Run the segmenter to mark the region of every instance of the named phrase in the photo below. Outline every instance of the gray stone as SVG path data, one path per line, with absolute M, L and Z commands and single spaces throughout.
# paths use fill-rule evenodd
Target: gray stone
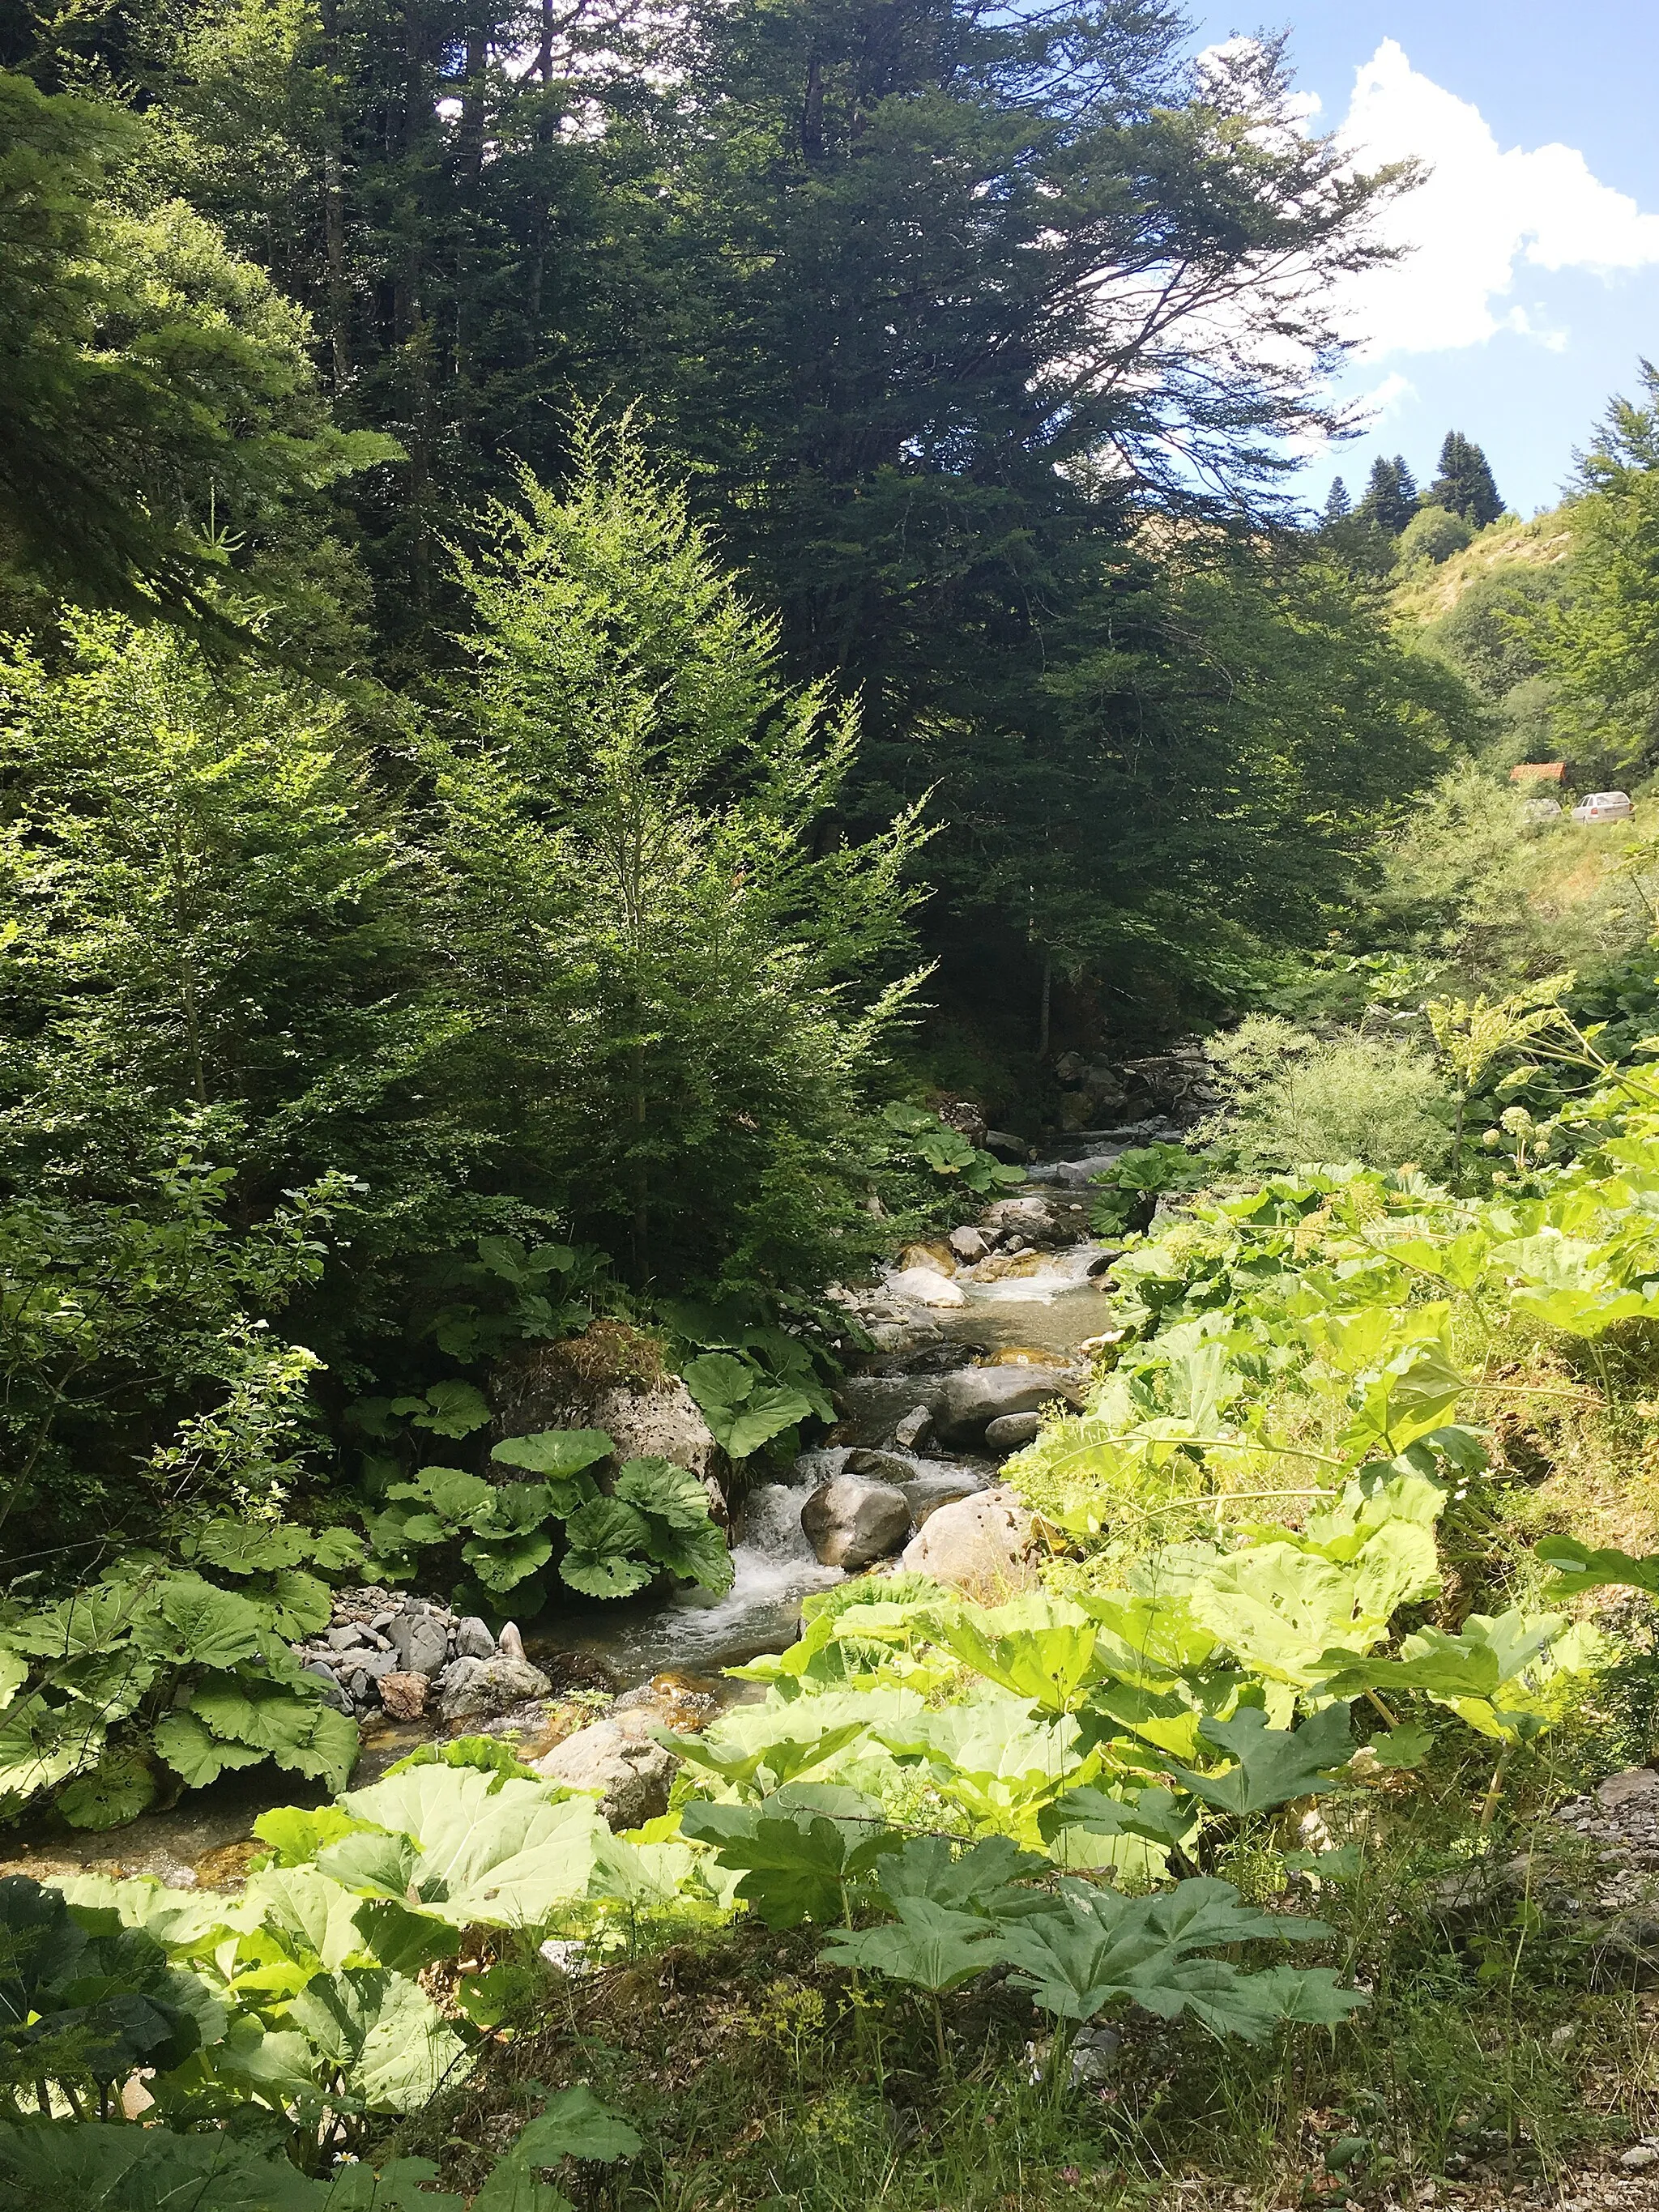
M 400 1671 L 435 1676 L 444 1668 L 448 1655 L 448 1637 L 443 1622 L 428 1614 L 401 1613 L 392 1626 L 391 1634 Z
M 1632 1808 L 1659 1812 L 1659 1772 L 1644 1767 L 1622 1771 L 1606 1778 L 1596 1787 L 1595 1796 L 1603 1812 L 1610 1813 Z
M 504 1625 L 498 1640 L 499 1653 L 502 1656 L 523 1662 L 526 1656 L 520 1631 L 515 1622 L 508 1621 Z
M 902 1491 L 884 1484 L 871 1483 L 844 1474 L 815 1490 L 801 1510 L 801 1526 L 822 1564 L 853 1571 L 897 1549 L 908 1535 L 911 1523 L 910 1505 Z
M 354 1685 L 366 1676 L 370 1682 L 377 1683 L 385 1675 L 398 1671 L 398 1660 L 395 1652 L 363 1650 L 345 1654 L 341 1665 L 351 1667 Z
M 1071 1395 L 1072 1386 L 1054 1370 L 1007 1366 L 964 1368 L 945 1377 L 934 1414 L 934 1429 L 947 1444 L 969 1446 L 983 1438 L 989 1421 L 1006 1415 L 1032 1412 L 1056 1399 Z
M 1621 2154 L 1619 2163 L 1623 2169 L 1632 2172 L 1642 2171 L 1659 2162 L 1659 2149 L 1644 2142 L 1632 2147 Z
M 490 1660 L 459 1656 L 444 1667 L 437 1680 L 439 1714 L 445 1722 L 492 1717 L 526 1699 L 545 1697 L 552 1689 L 549 1677 L 525 1661 L 499 1656 Z
M 1037 1585 L 1033 1518 L 1012 1492 L 1000 1486 L 938 1508 L 902 1553 L 902 1566 L 949 1586 L 962 1589 L 981 1603 L 994 1604 Z
M 1004 1455 L 1023 1448 L 1035 1440 L 1041 1430 L 1042 1416 L 1036 1410 L 1000 1415 L 988 1423 L 985 1431 L 985 1443 L 994 1454 Z
M 983 1149 L 992 1153 L 994 1157 L 1007 1164 L 1024 1164 L 1030 1162 L 1033 1156 L 1032 1148 L 1017 1135 L 1008 1132 L 988 1128 L 983 1142 Z
M 351 1699 L 334 1674 L 320 1662 L 313 1661 L 301 1668 L 302 1673 L 315 1679 L 320 1686 L 324 1702 L 349 1716 L 353 1710 Z
M 641 1711 L 602 1720 L 569 1736 L 534 1763 L 538 1773 L 573 1789 L 598 1792 L 599 1811 L 614 1830 L 634 1828 L 665 1813 L 678 1759 L 649 1734 L 650 1718 Z
M 951 1231 L 948 1240 L 951 1249 L 960 1260 L 970 1264 L 984 1257 L 990 1248 L 985 1237 L 978 1229 L 963 1225 Z
M 484 1621 L 477 1616 L 467 1616 L 459 1620 L 455 1635 L 454 1646 L 457 1656 L 487 1659 L 495 1656 L 496 1642 Z
M 913 1452 L 918 1449 L 931 1426 L 932 1414 L 927 1406 L 919 1405 L 913 1407 L 895 1426 L 893 1433 L 896 1444 L 903 1451 Z
M 370 1640 L 367 1632 L 355 1623 L 328 1629 L 326 1640 L 331 1649 L 338 1653 L 368 1645 Z

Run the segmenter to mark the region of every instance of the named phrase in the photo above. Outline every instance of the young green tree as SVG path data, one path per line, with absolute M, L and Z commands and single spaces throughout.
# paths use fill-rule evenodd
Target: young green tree
M 775 622 L 752 611 L 688 514 L 685 496 L 652 473 L 633 426 L 576 421 L 574 479 L 561 497 L 522 473 L 518 505 L 496 504 L 486 521 L 486 550 L 458 564 L 475 611 L 464 724 L 435 763 L 448 863 L 460 882 L 454 926 L 480 1076 L 514 1103 L 523 1154 L 558 1162 L 576 1220 L 627 1248 L 638 1281 L 788 1280 L 821 1269 L 856 1221 L 864 1152 L 857 1110 L 879 1039 L 915 988 L 893 971 L 908 958 L 906 867 L 922 838 L 914 809 L 861 844 L 847 841 L 834 812 L 857 745 L 857 708 L 781 678 Z
M 1440 507 L 1482 529 L 1498 519 L 1504 508 L 1484 451 L 1457 431 L 1449 432 L 1442 446 L 1437 473 L 1425 495 L 1425 505 Z
M 1575 551 L 1563 596 L 1541 609 L 1529 635 L 1557 687 L 1558 716 L 1570 740 L 1587 749 L 1601 749 L 1627 766 L 1650 763 L 1659 748 L 1659 369 L 1645 360 L 1641 364 L 1642 399 L 1614 398 L 1579 467 L 1577 495 L 1568 509 Z

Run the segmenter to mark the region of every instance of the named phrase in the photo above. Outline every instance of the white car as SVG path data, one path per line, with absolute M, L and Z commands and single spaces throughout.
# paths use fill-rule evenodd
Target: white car
M 1576 822 L 1591 823 L 1628 821 L 1633 817 L 1634 809 L 1630 796 L 1623 792 L 1613 791 L 1592 794 L 1572 809 L 1571 818 Z

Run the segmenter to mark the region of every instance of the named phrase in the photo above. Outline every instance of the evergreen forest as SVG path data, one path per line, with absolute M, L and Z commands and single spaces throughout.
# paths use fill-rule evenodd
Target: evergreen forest
M 0 2201 L 23 2212 L 893 2212 L 1637 2204 L 1659 2170 L 1659 368 L 1632 362 L 1553 510 L 1514 514 L 1471 422 L 1409 457 L 1334 401 L 1344 285 L 1389 261 L 1382 219 L 1419 173 L 1364 167 L 1307 124 L 1286 38 L 1196 41 L 1170 0 L 696 0 L 671 11 L 623 0 L 0 0 Z M 1333 448 L 1347 471 L 1315 506 L 1305 456 Z

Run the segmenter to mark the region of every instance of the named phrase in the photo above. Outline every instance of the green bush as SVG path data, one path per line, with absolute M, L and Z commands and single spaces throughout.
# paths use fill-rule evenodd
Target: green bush
M 1439 565 L 1471 544 L 1477 534 L 1473 526 L 1462 517 L 1438 507 L 1427 506 L 1420 509 L 1404 530 L 1398 543 L 1398 557 L 1402 565 L 1419 561 Z
M 1447 1161 L 1451 1149 L 1452 1096 L 1431 1060 L 1420 1050 L 1388 1037 L 1351 1033 L 1323 1039 L 1277 1016 L 1251 1015 L 1231 1036 L 1213 1042 L 1210 1049 L 1229 1105 L 1204 1133 L 1224 1137 L 1243 1167 L 1269 1171 L 1300 1164 L 1354 1161 L 1380 1170 L 1411 1163 L 1431 1170 Z

